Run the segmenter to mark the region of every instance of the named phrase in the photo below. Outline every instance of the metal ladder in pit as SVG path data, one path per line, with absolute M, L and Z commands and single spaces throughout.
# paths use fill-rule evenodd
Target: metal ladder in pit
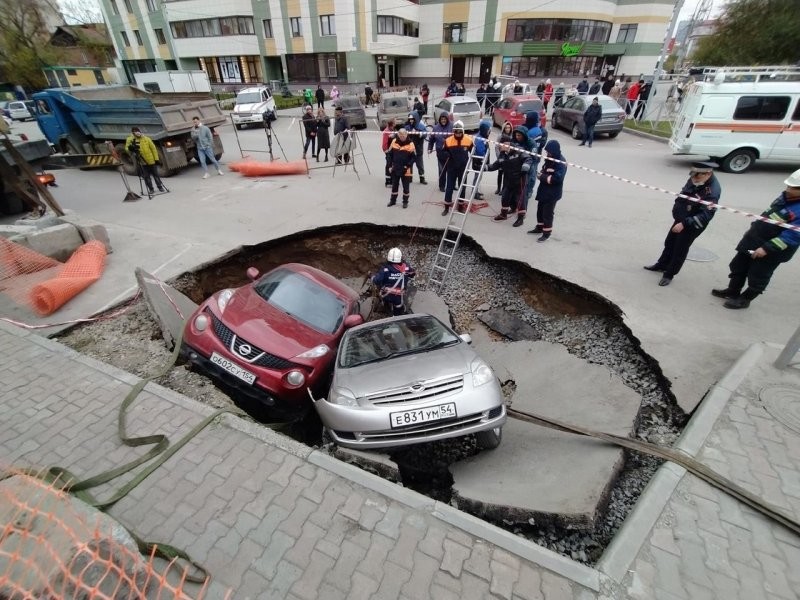
M 450 211 L 427 281 L 427 288 L 440 293 L 449 270 L 463 232 L 473 201 L 478 193 L 479 186 L 488 161 L 491 150 L 487 142 L 486 151 L 482 157 L 476 154 L 477 148 L 473 148 L 469 155 L 467 165 L 461 178 L 460 184 L 454 195 L 454 204 Z M 481 160 L 479 169 L 474 169 L 473 159 Z M 458 210 L 459 204 L 464 208 L 464 213 Z M 462 192 L 466 196 L 461 200 Z

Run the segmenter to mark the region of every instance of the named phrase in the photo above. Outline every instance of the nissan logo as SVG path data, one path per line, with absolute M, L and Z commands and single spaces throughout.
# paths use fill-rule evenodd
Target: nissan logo
M 244 356 L 248 356 L 252 351 L 252 347 L 248 344 L 245 343 L 240 345 L 238 351 L 240 355 Z

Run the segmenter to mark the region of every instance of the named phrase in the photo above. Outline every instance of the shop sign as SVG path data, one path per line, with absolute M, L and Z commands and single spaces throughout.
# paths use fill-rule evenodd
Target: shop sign
M 577 56 L 580 52 L 583 46 L 583 43 L 577 44 L 572 44 L 565 42 L 561 47 L 561 56 L 568 57 Z

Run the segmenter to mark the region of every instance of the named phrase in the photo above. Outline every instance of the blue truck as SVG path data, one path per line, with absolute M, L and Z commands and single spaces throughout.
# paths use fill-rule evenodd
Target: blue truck
M 166 177 L 173 175 L 197 158 L 195 145 L 191 137 L 192 117 L 199 117 L 214 133 L 214 153 L 218 160 L 223 152 L 222 143 L 214 128 L 228 122 L 215 99 L 204 93 L 149 93 L 129 85 L 63 89 L 49 89 L 33 94 L 38 124 L 44 135 L 57 152 L 78 155 L 97 155 L 110 153 L 109 141 L 122 162 L 123 169 L 131 176 L 137 173 L 136 161 L 125 149 L 125 142 L 134 125 L 154 141 L 159 153 L 159 176 Z

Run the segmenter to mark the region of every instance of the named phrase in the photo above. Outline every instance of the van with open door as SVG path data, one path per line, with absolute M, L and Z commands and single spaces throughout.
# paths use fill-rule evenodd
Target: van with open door
M 778 66 L 774 67 L 740 67 L 706 68 L 695 83 L 690 84 L 683 95 L 669 144 L 673 154 L 704 155 L 719 163 L 723 171 L 734 173 L 743 173 L 752 167 L 756 160 L 792 163 L 795 169 L 800 162 L 800 67 Z

